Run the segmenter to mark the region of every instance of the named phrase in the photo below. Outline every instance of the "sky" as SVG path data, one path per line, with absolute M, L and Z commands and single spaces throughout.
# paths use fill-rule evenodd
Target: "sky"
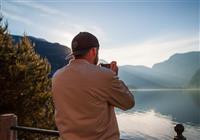
M 9 25 L 9 33 L 17 35 L 22 35 L 25 33 L 30 36 L 42 38 L 50 42 L 57 42 L 66 46 L 71 47 L 71 41 L 75 35 L 82 31 L 86 31 L 95 35 L 98 39 L 100 43 L 100 52 L 99 57 L 109 62 L 114 60 L 117 61 L 118 65 L 142 65 L 151 67 L 156 63 L 166 60 L 175 53 L 183 53 L 193 51 L 200 51 L 199 44 L 200 38 L 199 36 L 200 0 L 106 0 L 77 0 L 1 0 L 1 12 L 4 17 L 4 20 L 7 20 Z

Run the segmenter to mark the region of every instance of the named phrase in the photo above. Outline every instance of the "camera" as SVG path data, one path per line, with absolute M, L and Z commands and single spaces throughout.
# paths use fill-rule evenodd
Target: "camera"
M 103 67 L 110 69 L 111 65 L 112 64 L 106 64 L 100 63 L 100 66 Z

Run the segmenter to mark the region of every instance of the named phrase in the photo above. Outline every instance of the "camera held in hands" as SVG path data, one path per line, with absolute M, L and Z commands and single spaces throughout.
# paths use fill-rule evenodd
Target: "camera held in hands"
M 100 63 L 100 66 L 103 67 L 110 69 L 111 68 L 111 64 L 106 64 Z

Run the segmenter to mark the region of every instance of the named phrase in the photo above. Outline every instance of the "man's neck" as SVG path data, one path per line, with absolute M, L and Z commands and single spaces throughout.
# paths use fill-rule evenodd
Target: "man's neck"
M 93 64 L 90 60 L 83 58 L 77 58 L 73 60 L 77 61 L 81 61 L 86 62 L 92 64 Z
M 91 64 L 94 64 L 92 60 L 88 58 L 80 58 L 76 60 L 82 60 L 86 61 Z

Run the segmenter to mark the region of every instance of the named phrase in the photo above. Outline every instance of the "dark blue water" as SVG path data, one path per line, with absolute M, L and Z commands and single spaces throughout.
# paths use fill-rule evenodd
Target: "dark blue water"
M 175 134 L 174 127 L 177 123 L 181 123 L 185 126 L 185 130 L 183 134 L 189 140 L 200 140 L 200 91 L 178 90 L 151 90 L 149 91 L 137 91 L 133 92 L 136 102 L 136 106 L 132 109 L 128 111 L 123 111 L 116 109 L 117 116 L 119 127 L 121 134 L 121 138 L 141 140 L 168 140 L 173 139 Z

